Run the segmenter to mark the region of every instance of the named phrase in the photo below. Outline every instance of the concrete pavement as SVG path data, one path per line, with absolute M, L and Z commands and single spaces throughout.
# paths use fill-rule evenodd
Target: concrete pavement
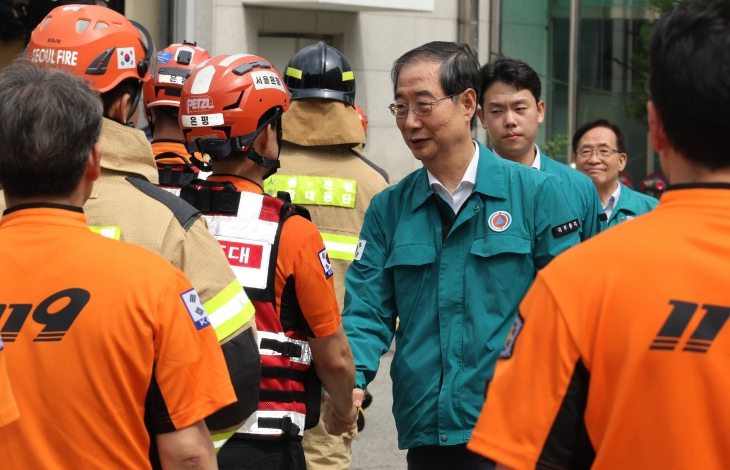
M 390 376 L 390 367 L 394 352 L 393 345 L 390 351 L 382 357 L 379 370 L 375 380 L 367 388 L 373 396 L 373 401 L 366 411 L 366 426 L 362 433 L 355 438 L 352 445 L 353 457 L 353 464 L 351 470 L 407 470 L 406 451 L 399 450 L 397 446 L 397 434 L 394 419 L 392 415 L 392 382 Z

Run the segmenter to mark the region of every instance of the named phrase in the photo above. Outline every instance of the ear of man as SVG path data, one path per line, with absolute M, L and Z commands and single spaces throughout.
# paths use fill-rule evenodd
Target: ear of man
M 126 125 L 127 123 L 127 119 L 132 107 L 132 99 L 131 95 L 125 93 L 119 97 L 110 105 L 107 113 L 109 118 L 121 124 Z
M 464 115 L 467 123 L 471 122 L 477 112 L 477 98 L 476 93 L 473 89 L 469 88 L 462 93 L 460 97 L 460 103 L 461 111 Z
M 273 122 L 265 127 L 257 137 L 253 145 L 256 152 L 260 155 L 266 155 L 266 153 L 269 149 L 272 144 L 272 138 L 275 139 L 276 137 L 276 131 Z

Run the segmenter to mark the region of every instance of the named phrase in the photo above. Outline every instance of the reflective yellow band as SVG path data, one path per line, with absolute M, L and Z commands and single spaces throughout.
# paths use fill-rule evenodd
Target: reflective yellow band
M 235 433 L 234 431 L 224 433 L 212 435 L 213 443 L 217 454 L 222 447 Z
M 322 238 L 327 249 L 328 256 L 333 259 L 338 259 L 348 261 L 353 261 L 359 240 L 357 237 L 325 233 L 321 233 Z
M 347 72 L 343 72 L 342 76 L 342 80 L 345 81 L 355 80 L 354 79 L 354 73 L 353 71 L 349 71 Z
M 89 226 L 90 230 L 95 233 L 99 234 L 107 238 L 118 240 L 120 240 L 121 234 L 121 227 L 117 226 Z
M 290 76 L 297 79 L 301 79 L 302 77 L 302 71 L 291 67 L 287 67 L 285 74 L 285 75 Z
M 234 280 L 232 283 L 212 299 L 205 303 L 204 307 L 208 315 L 209 319 L 215 330 L 218 340 L 221 341 L 232 334 L 248 322 L 253 316 L 255 312 L 255 308 L 243 290 L 238 280 Z
M 264 188 L 266 193 L 275 197 L 278 191 L 285 191 L 290 193 L 293 204 L 333 206 L 351 208 L 355 207 L 357 187 L 357 181 L 348 179 L 312 176 L 276 174 L 266 180 Z

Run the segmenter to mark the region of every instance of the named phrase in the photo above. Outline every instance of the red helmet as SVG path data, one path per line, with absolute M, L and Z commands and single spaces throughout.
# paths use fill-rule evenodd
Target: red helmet
M 179 107 L 181 91 L 187 79 L 195 68 L 201 63 L 209 59 L 210 55 L 207 50 L 196 46 L 196 43 L 183 42 L 183 44 L 173 44 L 157 53 L 158 72 L 152 79 L 144 83 L 144 104 L 146 109 L 157 106 L 166 106 Z
M 105 7 L 92 5 L 67 5 L 57 7 L 48 14 L 32 33 L 26 54 L 33 62 L 46 66 L 61 67 L 79 75 L 93 84 L 94 88 L 102 92 L 106 92 L 114 88 L 123 80 L 130 78 L 146 81 L 155 73 L 157 65 L 153 42 L 149 33 L 144 27 Z
M 354 107 L 359 117 L 364 129 L 365 133 L 367 133 L 368 120 L 364 112 L 360 106 L 356 104 L 355 103 Z
M 220 55 L 198 65 L 183 87 L 180 106 L 179 121 L 189 152 L 208 153 L 213 160 L 222 160 L 235 151 L 248 151 L 259 133 L 268 125 L 280 119 L 282 114 L 289 108 L 290 96 L 281 76 L 269 61 L 258 56 L 246 54 Z M 249 158 L 266 167 L 274 167 L 279 165 L 268 165 L 266 159 L 259 163 L 249 151 Z M 267 113 L 272 115 L 259 126 L 259 119 Z

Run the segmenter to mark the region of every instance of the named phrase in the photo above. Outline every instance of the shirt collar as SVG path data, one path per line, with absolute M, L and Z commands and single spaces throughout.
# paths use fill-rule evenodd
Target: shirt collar
M 617 206 L 618 201 L 620 197 L 621 189 L 621 183 L 618 183 L 616 190 L 612 193 L 604 207 L 604 211 L 611 210 Z
M 533 168 L 539 170 L 541 170 L 541 152 L 536 143 L 535 145 L 535 158 L 531 166 Z
M 532 164 L 531 163 L 531 168 L 538 169 L 536 170 L 541 170 L 541 152 L 537 144 L 534 144 L 535 150 L 535 157 Z M 498 155 L 492 146 L 492 151 L 495 155 L 499 157 L 499 154 Z
M 479 160 L 479 147 L 474 140 L 475 152 L 459 184 L 454 191 L 455 192 L 469 183 L 473 188 L 476 182 L 477 171 Z M 439 180 L 426 169 L 428 178 L 429 186 L 433 189 L 435 185 L 437 185 L 445 188 Z
M 497 157 L 480 142 L 476 142 L 478 147 L 478 164 L 476 167 L 476 174 L 475 185 L 473 191 L 488 196 L 502 199 L 506 199 L 506 195 L 504 185 L 503 168 L 504 164 L 503 160 Z M 425 168 L 421 168 L 415 184 L 412 200 L 412 212 L 419 208 L 434 192 L 429 183 L 428 177 L 428 173 Z

